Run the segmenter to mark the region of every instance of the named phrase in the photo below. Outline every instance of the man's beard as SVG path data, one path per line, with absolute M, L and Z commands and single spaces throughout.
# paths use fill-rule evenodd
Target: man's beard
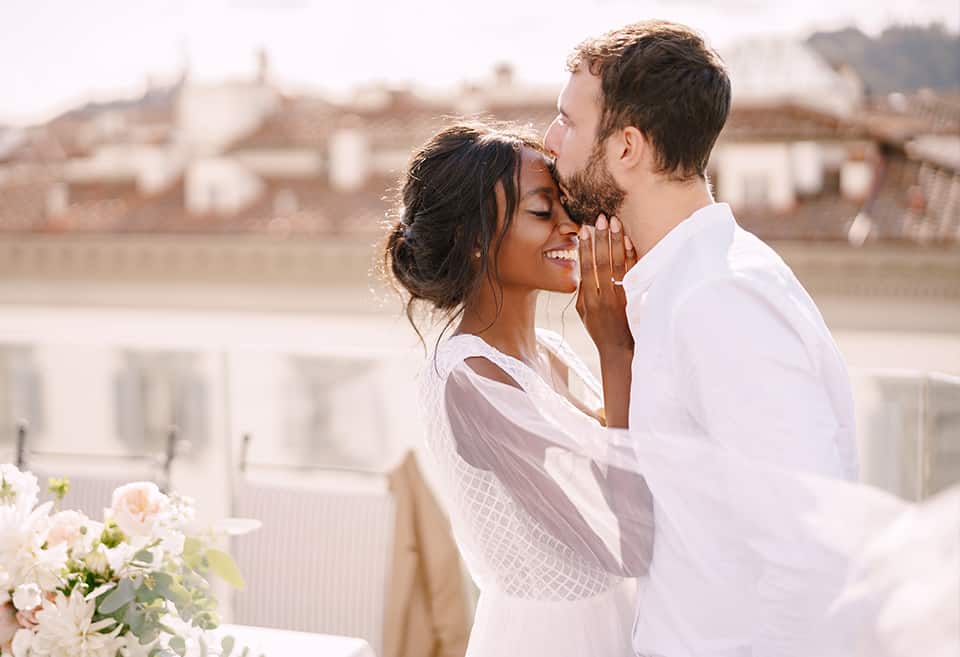
M 594 225 L 599 214 L 603 214 L 608 218 L 618 215 L 626 195 L 613 178 L 602 157 L 602 147 L 598 144 L 594 148 L 584 168 L 565 179 L 557 173 L 564 196 L 563 204 L 571 219 L 580 224 Z

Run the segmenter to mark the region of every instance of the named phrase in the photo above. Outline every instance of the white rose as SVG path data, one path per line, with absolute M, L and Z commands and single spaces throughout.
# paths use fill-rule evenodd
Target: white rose
M 169 508 L 169 500 L 159 489 L 156 485 L 150 482 L 134 482 L 117 488 L 113 494 L 110 512 L 113 519 L 124 533 L 133 536 L 151 536 L 158 522 L 163 519 Z
M 34 583 L 22 584 L 16 588 L 13 597 L 14 606 L 19 610 L 31 610 L 37 607 L 41 604 L 41 589 Z
M 52 546 L 66 543 L 70 549 L 82 549 L 83 541 L 85 537 L 83 530 L 90 523 L 85 515 L 76 511 L 68 510 L 55 513 L 50 520 L 50 526 L 47 538 L 48 545 Z
M 35 636 L 33 631 L 28 629 L 21 629 L 16 632 L 12 642 L 12 647 L 13 657 L 28 657 Z

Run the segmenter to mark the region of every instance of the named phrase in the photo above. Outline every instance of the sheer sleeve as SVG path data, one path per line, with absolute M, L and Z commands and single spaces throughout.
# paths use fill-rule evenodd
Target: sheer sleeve
M 457 449 L 462 458 L 473 466 L 494 473 L 520 507 L 585 560 L 609 572 L 624 576 L 638 576 L 646 573 L 652 556 L 654 524 L 651 495 L 642 476 L 607 464 L 572 446 L 594 434 L 594 438 L 602 436 L 599 425 L 585 416 L 578 421 L 571 412 L 572 424 L 560 425 L 540 413 L 528 394 L 518 388 L 489 379 L 475 372 L 464 362 L 451 371 L 445 387 L 445 408 Z M 602 440 L 597 446 L 603 452 Z

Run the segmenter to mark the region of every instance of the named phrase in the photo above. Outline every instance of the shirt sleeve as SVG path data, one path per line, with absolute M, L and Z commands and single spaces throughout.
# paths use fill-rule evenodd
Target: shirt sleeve
M 677 373 L 685 383 L 692 414 L 707 434 L 718 443 L 733 448 L 746 456 L 784 467 L 829 476 L 844 477 L 836 442 L 839 424 L 814 340 L 804 339 L 802 310 L 792 306 L 789 299 L 770 299 L 770 292 L 757 290 L 746 280 L 722 279 L 705 283 L 688 294 L 677 306 L 673 316 L 672 333 L 677 343 L 675 351 Z

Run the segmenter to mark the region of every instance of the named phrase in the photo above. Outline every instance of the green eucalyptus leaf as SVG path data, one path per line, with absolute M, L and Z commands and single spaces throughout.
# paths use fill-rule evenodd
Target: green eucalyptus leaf
M 180 657 L 184 657 L 186 653 L 186 646 L 185 642 L 183 638 L 179 636 L 175 636 L 170 639 L 168 643 L 170 648 L 176 652 Z
M 206 553 L 206 558 L 211 568 L 215 574 L 235 588 L 241 590 L 245 589 L 245 583 L 239 569 L 231 556 L 222 550 L 214 549 L 209 549 Z
M 144 586 L 137 590 L 136 595 L 136 600 L 141 603 L 148 604 L 160 599 L 165 599 L 165 594 L 157 589 Z
M 133 604 L 127 606 L 127 608 L 123 618 L 123 623 L 129 626 L 134 635 L 139 635 L 144 628 L 146 615 L 139 605 Z
M 152 564 L 154 557 L 154 553 L 147 549 L 143 549 L 134 554 L 133 560 L 148 565 Z
M 159 628 L 155 626 L 151 626 L 146 628 L 143 633 L 140 637 L 140 641 L 141 645 L 146 645 L 154 641 L 158 638 L 160 632 Z
M 203 542 L 199 539 L 195 537 L 186 537 L 184 542 L 183 555 L 190 556 L 199 555 L 203 549 Z
M 132 583 L 129 579 L 123 579 L 118 584 L 103 600 L 100 604 L 98 611 L 103 614 L 112 614 L 130 602 L 135 599 L 135 590 Z

